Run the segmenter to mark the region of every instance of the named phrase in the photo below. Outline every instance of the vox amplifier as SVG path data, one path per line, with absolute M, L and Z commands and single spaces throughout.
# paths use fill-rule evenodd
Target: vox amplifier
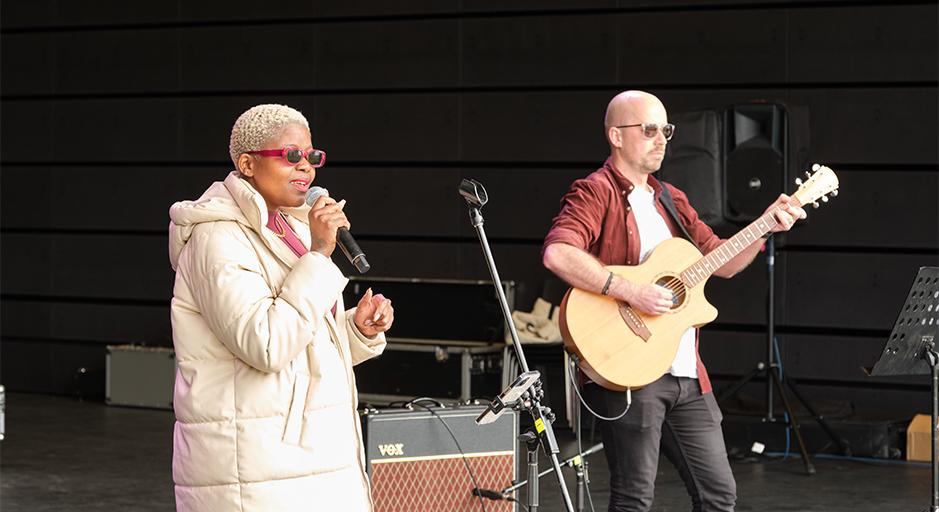
M 515 442 L 518 432 L 516 413 L 507 410 L 496 422 L 481 426 L 475 425 L 475 418 L 485 410 L 485 406 L 457 406 L 453 407 L 408 410 L 396 409 L 372 410 L 363 415 L 368 471 L 371 478 L 375 512 L 451 512 L 461 510 L 476 510 L 479 506 L 475 501 L 481 499 L 470 494 L 476 486 L 486 489 L 499 490 L 511 486 L 516 476 L 516 457 Z M 514 512 L 514 505 L 507 501 L 486 501 L 486 511 Z M 475 484 L 469 470 L 474 474 Z

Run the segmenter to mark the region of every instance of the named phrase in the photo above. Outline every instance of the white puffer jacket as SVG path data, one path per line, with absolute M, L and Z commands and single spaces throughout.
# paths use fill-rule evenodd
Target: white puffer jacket
M 312 252 L 299 257 L 266 226 L 267 208 L 261 195 L 233 171 L 223 182 L 215 182 L 198 200 L 178 202 L 170 208 L 169 253 L 176 276 L 171 314 L 178 370 L 175 387 L 174 406 L 177 419 L 174 436 L 173 474 L 178 511 L 249 511 L 372 510 L 365 467 L 352 365 L 382 353 L 386 342 L 382 334 L 372 340 L 359 333 L 352 321 L 354 308 L 345 312 L 341 292 L 348 281 L 330 259 Z M 308 206 L 285 211 L 295 232 L 309 247 Z M 337 305 L 335 318 L 330 310 Z

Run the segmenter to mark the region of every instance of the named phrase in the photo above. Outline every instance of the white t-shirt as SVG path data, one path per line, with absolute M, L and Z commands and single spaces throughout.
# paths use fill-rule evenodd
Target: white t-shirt
M 629 204 L 635 216 L 639 232 L 640 246 L 640 252 L 639 263 L 644 262 L 655 247 L 665 240 L 673 237 L 664 219 L 655 206 L 654 192 L 648 186 L 635 188 L 628 196 Z M 686 377 L 697 378 L 696 335 L 693 326 L 683 333 L 677 353 L 668 372 L 677 377 Z

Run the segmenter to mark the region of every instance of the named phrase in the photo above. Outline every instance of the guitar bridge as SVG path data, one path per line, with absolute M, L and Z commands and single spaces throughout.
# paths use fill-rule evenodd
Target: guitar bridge
M 651 332 L 647 326 L 629 304 L 621 301 L 617 301 L 618 305 L 618 309 L 623 319 L 632 332 L 643 340 L 647 342 L 651 336 Z

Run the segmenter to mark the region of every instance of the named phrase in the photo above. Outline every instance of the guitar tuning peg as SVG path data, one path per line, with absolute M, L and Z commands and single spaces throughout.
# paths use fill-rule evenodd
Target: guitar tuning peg
M 797 178 L 793 181 L 795 181 L 795 184 L 800 186 L 804 183 L 803 182 L 801 178 Z
M 811 172 L 807 171 L 803 174 L 805 174 L 806 178 L 810 178 L 812 176 Z
M 818 171 L 819 170 L 821 166 L 819 164 L 815 163 L 816 164 L 813 164 L 811 168 L 813 172 L 814 171 Z
M 822 202 L 827 203 L 829 200 L 828 196 L 822 196 L 821 198 Z
M 833 197 L 839 196 L 838 195 L 838 190 L 836 189 L 829 194 Z
M 814 209 L 816 209 L 820 206 L 818 202 L 817 201 L 812 203 Z

